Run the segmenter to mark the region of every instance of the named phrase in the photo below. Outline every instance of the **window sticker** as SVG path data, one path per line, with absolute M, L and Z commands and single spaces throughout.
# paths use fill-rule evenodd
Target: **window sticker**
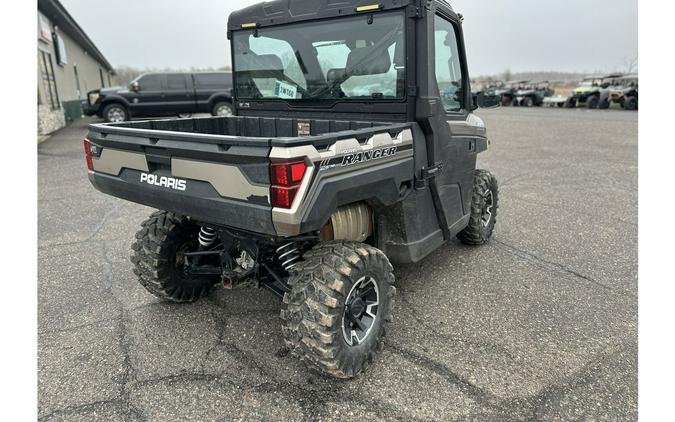
M 297 89 L 294 85 L 290 84 L 277 80 L 275 83 L 275 88 L 274 93 L 276 97 L 283 99 L 296 99 Z

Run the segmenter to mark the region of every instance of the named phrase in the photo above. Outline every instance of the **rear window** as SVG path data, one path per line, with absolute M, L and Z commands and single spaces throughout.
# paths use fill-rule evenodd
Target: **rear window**
M 232 81 L 231 74 L 227 73 L 211 73 L 207 74 L 194 74 L 194 78 L 195 84 L 197 88 L 230 88 L 232 85 Z

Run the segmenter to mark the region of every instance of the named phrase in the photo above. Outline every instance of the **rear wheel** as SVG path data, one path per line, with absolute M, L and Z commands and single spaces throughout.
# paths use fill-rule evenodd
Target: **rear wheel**
M 599 102 L 598 107 L 600 109 L 608 109 L 610 106 L 611 105 L 609 99 L 604 99 Z
M 140 284 L 151 293 L 161 299 L 174 302 L 192 302 L 206 295 L 214 284 L 219 281 L 219 277 L 211 275 L 196 275 L 188 274 L 184 268 L 185 258 L 184 253 L 197 250 L 199 226 L 191 222 L 185 217 L 167 211 L 159 211 L 154 213 L 142 223 L 142 229 L 136 233 L 136 239 L 132 246 L 132 255 L 131 260 L 134 265 L 134 273 L 138 276 Z
M 525 97 L 520 101 L 520 105 L 524 107 L 532 107 L 534 103 L 531 97 Z
M 599 103 L 599 99 L 596 95 L 592 95 L 592 96 L 587 97 L 586 102 L 586 107 L 589 109 L 593 109 L 597 108 Z
M 388 259 L 380 250 L 362 243 L 343 241 L 332 241 L 318 244 L 303 256 L 304 260 L 295 266 L 288 282 L 292 290 L 285 294 L 281 312 L 282 328 L 286 343 L 293 354 L 298 356 L 310 366 L 326 374 L 339 378 L 350 378 L 355 376 L 370 364 L 375 354 L 382 348 L 385 335 L 385 325 L 390 319 L 395 291 L 393 269 Z
M 636 97 L 630 97 L 625 100 L 624 107 L 627 110 L 637 110 L 638 108 L 638 101 Z
M 192 117 L 192 113 L 177 113 L 177 117 L 180 118 L 190 118 Z
M 564 106 L 566 108 L 575 108 L 577 104 L 577 103 L 575 99 L 570 97 L 565 101 Z
M 478 245 L 486 243 L 491 236 L 496 222 L 498 206 L 498 183 L 496 177 L 491 173 L 485 170 L 476 169 L 474 177 L 474 185 L 472 198 L 470 220 L 468 226 L 461 231 L 457 236 L 463 243 L 471 245 Z
M 233 115 L 233 109 L 231 104 L 227 102 L 218 102 L 213 106 L 212 111 L 212 115 L 214 116 L 218 116 L 222 117 L 231 116 Z
M 112 103 L 105 106 L 102 115 L 106 122 L 113 122 L 113 123 L 125 121 L 129 119 L 129 114 L 126 108 L 122 105 L 118 103 Z

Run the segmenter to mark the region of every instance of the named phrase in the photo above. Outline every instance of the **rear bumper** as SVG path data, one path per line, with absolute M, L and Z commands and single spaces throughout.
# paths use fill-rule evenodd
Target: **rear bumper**
M 124 169 L 119 176 L 115 176 L 98 172 L 89 172 L 89 180 L 96 189 L 107 194 L 144 205 L 185 215 L 202 222 L 244 230 L 267 235 L 276 235 L 272 219 L 271 206 L 260 205 L 242 201 L 232 200 L 221 197 L 209 183 L 191 180 L 188 181 L 188 189 L 181 191 L 169 188 L 140 183 L 140 171 L 128 169 Z

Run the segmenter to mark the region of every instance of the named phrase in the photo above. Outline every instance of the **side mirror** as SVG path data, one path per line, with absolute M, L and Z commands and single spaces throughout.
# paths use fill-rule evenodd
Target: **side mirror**
M 483 91 L 476 92 L 472 96 L 473 101 L 472 110 L 483 108 L 487 109 L 494 108 L 498 107 L 501 103 L 501 96 L 493 93 L 492 94 L 488 94 Z
M 134 92 L 139 92 L 140 90 L 140 86 L 138 82 L 135 82 L 131 84 L 131 90 Z

